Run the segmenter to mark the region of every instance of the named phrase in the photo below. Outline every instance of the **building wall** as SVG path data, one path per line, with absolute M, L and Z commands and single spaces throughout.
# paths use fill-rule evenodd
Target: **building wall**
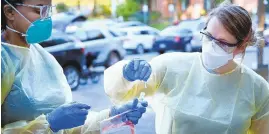
M 194 18 L 198 18 L 208 10 L 209 12 L 209 9 L 205 9 L 206 7 L 209 8 L 212 0 L 187 0 L 185 1 L 188 1 L 188 5 L 184 5 L 184 3 L 180 3 L 185 0 L 182 0 L 178 0 L 178 6 L 177 4 L 178 10 L 178 14 L 182 17 L 179 19 L 187 19 Z M 152 0 L 152 10 L 161 12 L 162 16 L 166 18 L 169 17 L 174 14 L 169 13 L 168 8 L 168 6 L 171 2 L 172 4 L 174 0 Z M 257 11 L 258 0 L 233 0 L 233 3 L 237 5 L 239 5 L 243 7 L 250 12 L 254 12 Z M 207 3 L 210 5 L 205 5 L 205 3 Z M 185 8 L 187 9 L 184 9 Z
M 255 11 L 253 12 L 257 11 L 258 4 L 258 0 L 233 0 L 234 4 L 244 7 L 247 11 L 251 12 Z
M 173 4 L 174 2 L 174 0 L 152 0 L 152 11 L 159 11 L 162 15 L 162 17 L 167 18 L 172 17 L 173 15 L 173 14 L 169 12 L 169 4 Z M 180 9 L 180 4 L 179 0 L 178 0 L 177 4 L 177 8 Z
M 94 4 L 94 0 L 53 0 L 54 1 L 52 1 L 54 5 L 55 3 L 55 5 L 59 3 L 64 3 L 69 6 L 74 7 L 72 6 L 76 6 L 78 5 L 78 1 L 80 1 L 80 4 L 81 6 L 92 5 Z M 111 0 L 95 0 L 97 4 L 103 5 L 107 5 L 109 6 L 111 2 Z

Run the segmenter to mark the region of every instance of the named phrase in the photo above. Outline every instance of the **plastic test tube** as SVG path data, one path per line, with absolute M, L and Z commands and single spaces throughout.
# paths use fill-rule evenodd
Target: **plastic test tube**
M 144 88 L 147 88 L 147 83 L 148 82 L 144 81 Z
M 139 101 L 143 101 L 145 97 L 145 92 L 141 92 L 139 98 L 138 99 Z M 129 110 L 127 111 L 115 116 L 115 118 L 121 117 L 123 115 L 132 111 L 134 110 Z M 113 116 L 112 118 L 114 118 Z
M 143 101 L 145 97 L 145 92 L 141 92 L 138 100 L 141 101 Z

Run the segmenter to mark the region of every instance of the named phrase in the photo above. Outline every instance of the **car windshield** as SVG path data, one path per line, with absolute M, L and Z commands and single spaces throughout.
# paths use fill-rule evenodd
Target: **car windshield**
M 174 27 L 169 27 L 165 29 L 162 31 L 161 30 L 161 35 L 180 35 L 182 33 L 182 29 L 181 29 L 177 27 L 176 27 L 172 26 Z
M 188 29 L 192 31 L 199 31 L 203 29 L 205 25 L 205 23 L 201 21 L 189 20 L 191 21 L 182 21 L 182 22 L 178 24 L 178 28 L 183 29 Z

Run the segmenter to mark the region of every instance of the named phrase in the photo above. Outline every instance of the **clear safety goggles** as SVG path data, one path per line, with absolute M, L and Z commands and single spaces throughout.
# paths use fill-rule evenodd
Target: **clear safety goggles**
M 40 6 L 34 5 L 30 5 L 17 3 L 16 5 L 19 6 L 29 7 L 39 9 L 40 13 L 40 15 L 41 19 L 45 19 L 52 16 L 52 9 L 56 7 L 54 6 L 46 5 Z
M 226 52 L 229 53 L 229 54 L 234 52 L 234 51 L 237 47 L 237 43 L 235 44 L 228 43 L 223 41 L 221 41 L 215 38 L 208 33 L 204 31 L 201 31 L 202 39 L 205 39 L 205 41 L 212 41 L 216 44 Z

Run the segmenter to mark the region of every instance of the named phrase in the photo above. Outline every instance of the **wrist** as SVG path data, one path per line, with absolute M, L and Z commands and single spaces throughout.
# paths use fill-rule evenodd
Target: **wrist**
M 59 131 L 59 130 L 52 127 L 51 121 L 49 117 L 49 114 L 47 114 L 46 117 L 46 119 L 49 125 L 50 130 L 54 132 L 55 133 Z
M 109 117 L 113 117 L 113 116 L 117 115 L 117 110 L 116 106 L 113 106 L 110 110 Z

